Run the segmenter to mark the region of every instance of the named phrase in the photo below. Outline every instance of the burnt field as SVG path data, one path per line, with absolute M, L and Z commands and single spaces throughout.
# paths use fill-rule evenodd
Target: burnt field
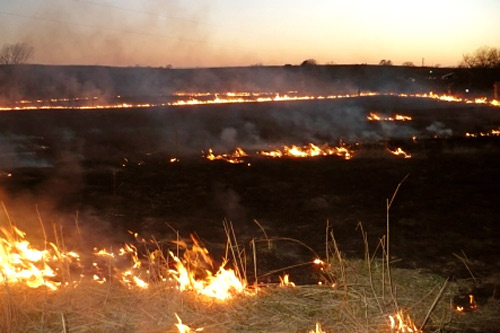
M 36 206 L 46 220 L 64 224 L 68 244 L 77 233 L 73 223 L 77 214 L 79 230 L 90 246 L 128 240 L 127 229 L 162 239 L 172 239 L 172 226 L 185 236 L 195 232 L 215 253 L 224 246 L 223 219 L 231 220 L 242 243 L 263 235 L 254 218 L 262 225 L 269 237 L 287 237 L 302 241 L 320 254 L 324 248 L 326 222 L 332 224 L 340 249 L 349 256 L 361 256 L 363 251 L 362 238 L 356 227 L 362 221 L 373 250 L 386 229 L 386 199 L 391 197 L 398 183 L 408 174 L 391 208 L 391 253 L 399 266 L 429 269 L 444 275 L 468 276 L 466 268 L 453 254 L 467 255 L 471 269 L 476 273 L 491 277 L 498 274 L 498 223 L 500 195 L 500 136 L 480 136 L 500 127 L 500 110 L 493 107 L 408 98 L 377 96 L 334 101 L 312 101 L 190 106 L 132 110 L 82 110 L 6 112 L 0 113 L 0 161 L 2 199 L 17 222 L 38 235 Z M 353 158 L 348 161 L 338 156 L 268 158 L 256 153 L 289 145 L 303 145 L 308 143 L 337 145 L 341 142 L 353 150 Z M 259 268 L 263 271 L 301 261 L 312 254 L 296 243 L 284 241 L 279 251 Z M 250 155 L 240 164 L 204 160 L 201 152 L 212 148 L 217 153 L 229 152 L 240 146 Z M 412 117 L 410 121 L 371 121 L 366 118 L 371 112 L 387 117 L 402 114 Z M 391 155 L 386 149 L 398 147 L 411 154 L 411 158 Z

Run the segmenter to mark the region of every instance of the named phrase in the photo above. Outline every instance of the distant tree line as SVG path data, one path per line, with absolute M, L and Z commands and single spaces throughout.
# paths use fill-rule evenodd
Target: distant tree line
M 0 52 L 0 64 L 8 65 L 11 64 L 22 64 L 26 63 L 33 57 L 34 53 L 34 49 L 31 45 L 24 43 L 16 43 L 14 44 L 4 44 Z
M 500 48 L 491 47 L 487 46 L 483 46 L 478 49 L 470 54 L 464 54 L 462 62 L 460 63 L 460 67 L 471 68 L 500 68 Z

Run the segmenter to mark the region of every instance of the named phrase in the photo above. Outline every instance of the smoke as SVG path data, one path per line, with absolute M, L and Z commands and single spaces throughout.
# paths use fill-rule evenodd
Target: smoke
M 450 128 L 446 128 L 445 123 L 444 125 L 442 122 L 436 121 L 426 127 L 426 131 L 427 131 L 433 135 L 443 137 L 448 137 L 452 136 L 453 132 L 454 131 Z
M 12 8 L 12 16 L 7 16 L 8 23 L 4 23 L 6 27 L 16 27 L 16 29 L 4 29 L 4 40 L 27 42 L 35 48 L 35 62 L 53 64 L 93 64 L 123 66 L 144 65 L 164 66 L 168 64 L 182 63 L 201 64 L 203 56 L 211 52 L 210 36 L 214 32 L 209 28 L 211 3 L 207 2 L 200 2 L 193 6 L 180 1 L 169 1 L 147 0 L 135 5 L 131 3 L 116 3 L 116 5 L 89 0 L 75 1 L 50 0 L 42 2 L 31 3 L 29 8 L 21 13 Z

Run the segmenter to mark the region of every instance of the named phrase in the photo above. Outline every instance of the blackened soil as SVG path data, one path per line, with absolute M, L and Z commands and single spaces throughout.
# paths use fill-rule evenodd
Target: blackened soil
M 49 112 L 7 113 L 0 115 L 1 134 L 0 147 L 2 172 L 12 172 L 12 177 L 0 172 L 1 197 L 13 218 L 31 232 L 41 234 L 35 206 L 46 223 L 63 224 L 67 247 L 82 242 L 91 246 L 131 240 L 128 229 L 147 237 L 153 234 L 158 242 L 176 239 L 172 229 L 179 230 L 183 237 L 195 233 L 217 257 L 222 256 L 226 238 L 222 224 L 223 219 L 232 222 L 240 243 L 247 247 L 252 238 L 265 239 L 264 233 L 254 220 L 258 221 L 270 238 L 292 238 L 309 246 L 315 253 L 296 242 L 281 240 L 270 250 L 260 242 L 259 269 L 261 274 L 286 266 L 309 261 L 324 254 L 326 221 L 331 225 L 340 248 L 348 256 L 361 256 L 363 249 L 362 237 L 356 227 L 360 221 L 368 234 L 371 252 L 386 232 L 386 200 L 391 198 L 398 184 L 407 175 L 390 209 L 391 251 L 396 265 L 429 269 L 444 275 L 469 276 L 466 267 L 454 254 L 468 258 L 467 263 L 476 275 L 494 276 L 500 274 L 499 240 L 500 190 L 500 137 L 465 138 L 465 132 L 486 132 L 499 127 L 500 119 L 498 108 L 448 104 L 426 101 L 381 97 L 352 100 L 218 106 L 142 111 Z M 240 139 L 250 147 L 260 143 L 300 144 L 314 139 L 335 144 L 334 138 L 348 138 L 353 130 L 358 138 L 364 138 L 350 161 L 335 156 L 306 159 L 266 159 L 254 154 L 243 164 L 234 165 L 219 161 L 211 162 L 200 158 L 200 150 L 225 143 L 233 149 Z M 370 111 L 390 115 L 401 113 L 414 117 L 410 123 L 375 123 L 365 120 Z M 410 159 L 390 155 L 385 147 L 402 147 L 413 155 Z M 180 163 L 169 163 L 169 157 L 180 153 Z M 182 155 L 184 147 L 195 154 Z
M 9 195 L 8 201 L 22 196 L 28 188 L 34 197 L 54 198 L 56 209 L 81 213 L 79 225 L 92 224 L 92 233 L 107 233 L 109 238 L 128 240 L 127 230 L 137 231 L 146 236 L 151 234 L 160 239 L 174 239 L 168 224 L 186 236 L 194 232 L 216 251 L 223 247 L 225 236 L 222 225 L 224 219 L 232 221 L 242 245 L 247 245 L 251 238 L 265 238 L 254 218 L 264 227 L 269 237 L 288 237 L 304 242 L 322 256 L 324 252 L 325 229 L 327 221 L 332 225 L 340 249 L 349 256 L 361 256 L 363 249 L 362 238 L 356 227 L 360 221 L 367 231 L 372 251 L 386 231 L 386 200 L 391 198 L 399 182 L 409 174 L 396 196 L 390 211 L 391 251 L 400 266 L 424 268 L 443 274 L 466 275 L 465 266 L 452 254 L 467 255 L 476 273 L 487 275 L 498 273 L 500 232 L 498 226 L 500 211 L 500 154 L 492 146 L 500 147 L 498 140 L 488 139 L 488 150 L 464 153 L 439 153 L 443 143 L 427 143 L 409 159 L 389 156 L 382 158 L 356 158 L 347 161 L 336 157 L 315 158 L 307 160 L 289 159 L 253 159 L 247 164 L 234 165 L 223 162 L 189 161 L 171 164 L 164 160 L 129 161 L 125 167 L 102 168 L 89 162 L 78 177 L 72 174 L 63 175 L 54 181 L 52 169 L 19 169 L 2 186 Z M 280 258 L 267 263 L 263 255 L 261 271 L 274 269 L 277 264 L 285 265 L 312 260 L 315 255 L 296 243 L 283 241 L 274 255 Z M 77 190 L 69 190 L 62 195 L 55 184 L 73 181 L 78 181 Z M 102 228 L 86 215 L 98 216 Z

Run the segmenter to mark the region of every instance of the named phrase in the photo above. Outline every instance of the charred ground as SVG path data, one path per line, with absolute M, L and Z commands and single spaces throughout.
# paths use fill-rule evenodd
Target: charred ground
M 385 202 L 405 175 L 411 174 L 402 187 L 391 211 L 393 256 L 403 259 L 398 265 L 430 269 L 445 274 L 468 275 L 467 271 L 452 254 L 463 250 L 471 260 L 475 271 L 490 278 L 498 275 L 498 233 L 500 165 L 500 142 L 498 137 L 465 138 L 465 132 L 478 132 L 498 128 L 500 121 L 498 109 L 489 107 L 390 97 L 366 97 L 349 100 L 159 108 L 152 110 L 124 110 L 7 112 L 0 114 L 2 129 L 2 169 L 12 173 L 12 177 L 0 179 L 4 200 L 14 216 L 38 204 L 43 213 L 69 217 L 78 212 L 80 225 L 88 243 L 120 241 L 127 237 L 127 229 L 172 239 L 170 224 L 185 235 L 193 232 L 217 250 L 224 244 L 221 220 L 232 220 L 243 243 L 262 233 L 252 220 L 257 219 L 271 236 L 295 238 L 311 246 L 318 252 L 323 251 L 326 220 L 333 225 L 341 250 L 353 255 L 362 255 L 362 240 L 356 230 L 357 222 L 362 222 L 369 235 L 372 247 L 385 232 L 386 220 Z M 307 159 L 268 159 L 252 154 L 245 164 L 233 165 L 218 161 L 210 162 L 201 158 L 201 151 L 213 147 L 224 152 L 239 146 L 250 152 L 281 144 L 303 144 L 311 141 L 337 143 L 340 139 L 348 142 L 357 151 L 352 161 L 330 156 Z M 294 245 L 284 244 L 279 258 L 258 268 L 264 270 L 302 260 L 311 254 Z M 402 113 L 412 116 L 414 121 L 402 123 L 368 122 L 365 116 L 374 111 L 387 114 Z M 410 160 L 387 154 L 386 147 L 402 147 L 413 154 Z M 181 157 L 179 163 L 168 163 L 171 156 Z M 75 229 L 71 219 L 66 230 Z

